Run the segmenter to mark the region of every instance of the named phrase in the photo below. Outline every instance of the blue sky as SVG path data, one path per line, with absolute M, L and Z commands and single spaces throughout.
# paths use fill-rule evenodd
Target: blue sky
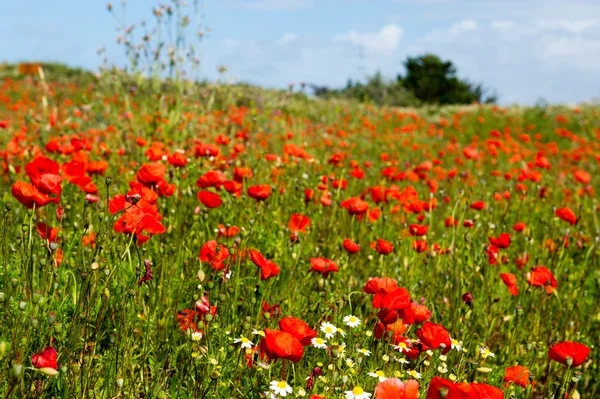
M 216 79 L 218 65 L 228 66 L 227 78 L 272 87 L 285 87 L 290 83 L 306 82 L 336 87 L 343 86 L 348 78 L 361 79 L 379 70 L 390 79 L 402 72 L 402 62 L 407 56 L 432 52 L 453 61 L 457 66 L 459 75 L 496 89 L 503 104 L 534 104 L 540 97 L 552 103 L 575 103 L 600 97 L 600 1 L 594 0 L 201 0 L 202 25 L 211 31 L 199 46 L 202 78 Z M 103 60 L 96 50 L 104 47 L 110 63 L 122 66 L 127 62 L 124 52 L 116 43 L 118 22 L 106 11 L 106 0 L 5 0 L 0 2 L 0 61 L 42 60 L 59 61 L 96 70 Z M 152 8 L 160 3 L 153 0 L 129 0 L 126 9 L 126 24 L 131 24 L 146 20 L 149 27 L 153 26 Z M 121 15 L 121 0 L 112 2 L 117 14 Z

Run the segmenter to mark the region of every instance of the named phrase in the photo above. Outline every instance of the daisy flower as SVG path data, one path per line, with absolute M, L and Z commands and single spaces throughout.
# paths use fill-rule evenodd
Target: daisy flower
M 361 320 L 355 316 L 351 315 L 348 315 L 343 318 L 343 322 L 348 326 L 352 328 L 354 328 L 360 325 L 361 324 Z
M 327 347 L 326 343 L 328 342 L 318 337 L 314 337 L 316 338 L 312 338 L 311 341 L 312 345 L 317 348 L 325 348 Z
M 200 341 L 202 339 L 203 335 L 201 332 L 193 332 L 191 335 L 192 342 L 193 341 L 197 342 Z
M 240 337 L 235 339 L 234 338 L 234 343 L 241 343 L 241 348 L 250 349 L 252 348 L 253 344 L 254 343 L 247 338 L 243 336 Z
M 364 391 L 360 386 L 356 386 L 350 391 L 346 391 L 344 396 L 348 399 L 369 399 L 372 395 L 373 394 Z
M 346 358 L 346 365 L 351 368 L 355 367 L 354 366 L 354 363 L 352 359 L 348 358 L 347 360 Z
M 396 358 L 396 361 L 402 364 L 410 364 L 410 361 L 406 360 L 406 358 Z
M 462 349 L 462 342 L 458 341 L 459 340 L 452 339 L 451 342 L 451 348 L 457 350 L 457 351 L 461 351 Z
M 346 337 L 346 334 L 342 329 L 338 328 L 336 329 L 339 334 L 343 336 L 341 337 Z
M 490 351 L 487 347 L 480 347 L 479 350 L 480 353 L 484 359 L 488 357 L 495 357 L 495 354 Z
M 374 372 L 369 372 L 368 375 L 375 378 L 378 378 L 380 382 L 382 382 L 386 380 L 387 378 L 383 372 L 384 371 L 378 370 Z
M 370 356 L 371 355 L 371 351 L 363 348 L 359 349 L 358 348 L 358 352 L 366 356 Z
M 333 338 L 336 332 L 337 332 L 337 328 L 332 324 L 328 322 L 323 322 L 320 327 L 320 330 L 325 333 L 326 338 L 329 339 Z
M 260 330 L 253 329 L 252 332 L 253 335 L 259 335 L 263 337 L 265 337 L 265 335 L 264 331 Z
M 288 394 L 290 394 L 293 392 L 293 388 L 289 385 L 288 385 L 286 381 L 272 381 L 270 385 L 270 390 L 274 392 L 275 395 L 280 395 L 278 396 L 284 397 Z
M 406 342 L 401 342 L 397 345 L 393 348 L 401 353 L 406 352 L 410 351 L 409 350 L 408 346 Z
M 409 370 L 407 373 L 411 376 L 416 379 L 420 379 L 422 375 L 415 370 Z

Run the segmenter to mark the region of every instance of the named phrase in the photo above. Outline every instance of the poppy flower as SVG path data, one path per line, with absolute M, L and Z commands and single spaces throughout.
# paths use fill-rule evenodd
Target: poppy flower
M 358 197 L 354 197 L 340 203 L 340 206 L 346 209 L 350 215 L 362 215 L 367 212 L 369 207 L 368 203 L 364 201 Z
M 198 194 L 198 198 L 201 203 L 207 207 L 213 209 L 213 208 L 217 208 L 224 202 L 221 198 L 218 193 L 213 193 L 209 191 L 200 191 Z
M 466 228 L 470 228 L 474 227 L 474 222 L 472 220 L 468 219 L 463 221 L 463 226 Z
M 43 194 L 61 194 L 62 190 L 61 186 L 62 178 L 59 174 L 60 169 L 58 163 L 48 158 L 42 156 L 38 156 L 31 162 L 26 165 L 25 170 L 33 185 Z
M 447 380 L 437 376 L 434 376 L 430 382 L 426 396 L 426 399 L 442 399 L 446 398 L 451 388 L 452 388 L 457 384 L 449 380 Z
M 396 320 L 395 322 L 391 323 L 385 324 L 381 322 L 376 325 L 375 330 L 375 335 L 377 339 L 381 339 L 384 333 L 390 334 L 392 341 L 394 343 L 406 340 L 410 340 L 402 335 L 407 331 L 408 327 L 400 320 Z
M 448 332 L 442 325 L 429 322 L 425 322 L 422 327 L 416 331 L 417 336 L 419 337 L 420 341 L 432 349 L 443 348 L 443 353 L 448 352 L 451 348 L 452 343 L 450 336 Z
M 159 163 L 148 163 L 150 164 L 145 164 L 138 170 L 137 175 L 137 179 L 142 183 L 148 185 L 153 185 L 164 179 L 166 172 L 166 165 Z
M 530 384 L 529 377 L 529 369 L 522 366 L 518 365 L 506 368 L 504 377 L 504 381 L 508 383 L 513 383 L 524 388 L 525 388 Z
M 501 277 L 504 283 L 508 288 L 509 289 L 509 293 L 514 296 L 518 295 L 519 293 L 516 283 L 517 283 L 516 277 L 511 273 L 501 273 Z
M 48 346 L 40 352 L 32 355 L 31 362 L 33 367 L 44 374 L 48 376 L 54 376 L 58 374 L 57 355 L 56 349 L 52 346 Z
M 60 201 L 60 197 L 51 197 L 39 191 L 34 185 L 21 181 L 17 181 L 12 187 L 11 191 L 13 196 L 22 204 L 28 209 L 32 209 L 34 205 L 39 208 L 53 202 L 57 205 Z
M 139 235 L 143 232 L 150 234 L 160 234 L 166 232 L 166 229 L 160 222 L 162 218 L 156 206 L 149 203 L 144 199 L 140 197 L 129 197 L 122 195 L 118 195 L 109 201 L 109 210 L 111 215 L 124 210 L 123 214 L 114 224 L 114 231 L 126 234 L 133 234 L 138 235 L 138 244 L 140 244 L 150 237 Z
M 227 181 L 226 177 L 222 172 L 217 170 L 213 170 L 206 173 L 199 178 L 196 182 L 196 186 L 200 188 L 207 188 L 214 187 L 218 189 Z
M 473 388 L 477 395 L 473 398 L 482 399 L 504 399 L 504 392 L 500 389 L 496 387 L 483 383 L 472 383 L 468 384 Z M 448 398 L 451 399 L 455 397 L 449 393 Z
M 269 185 L 258 185 L 256 186 L 252 186 L 248 188 L 248 195 L 252 198 L 258 201 L 266 200 L 271 194 L 271 186 Z
M 525 264 L 529 261 L 529 257 L 527 253 L 525 253 L 517 256 L 514 261 L 518 268 L 521 269 L 523 268 Z
M 544 287 L 550 295 L 557 287 L 557 282 L 554 276 L 550 270 L 543 266 L 539 266 L 534 268 L 531 272 L 527 273 L 527 281 L 529 285 L 536 287 Z
M 400 316 L 404 324 L 420 324 L 428 320 L 432 316 L 431 312 L 426 306 L 422 305 L 412 302 L 410 306 L 402 310 Z
M 576 170 L 573 174 L 574 178 L 579 182 L 585 184 L 587 184 L 591 182 L 591 175 L 587 172 L 583 170 Z
M 555 211 L 555 215 L 559 217 L 561 219 L 567 222 L 572 226 L 574 226 L 578 223 L 578 219 L 575 214 L 570 208 L 566 207 L 564 208 L 560 208 Z
M 290 333 L 284 331 L 265 329 L 265 336 L 262 340 L 260 345 L 261 351 L 265 353 L 270 359 L 285 359 L 294 362 L 298 362 L 302 357 L 304 353 L 304 349 L 300 341 Z
M 58 232 L 62 229 L 58 228 L 52 228 L 48 226 L 44 223 L 37 223 L 36 228 L 38 232 L 42 239 L 46 240 L 50 243 L 55 242 L 53 243 L 57 243 L 61 240 L 58 237 Z
M 405 383 L 396 378 L 389 378 L 377 384 L 374 395 L 376 399 L 417 399 L 419 396 L 419 383 L 414 380 L 410 380 Z
M 590 351 L 590 348 L 580 343 L 565 341 L 554 345 L 549 348 L 548 353 L 549 358 L 570 367 L 577 367 L 584 363 L 587 358 Z
M 375 294 L 372 301 L 372 306 L 377 309 L 383 308 L 393 310 L 399 310 L 407 308 L 411 306 L 410 298 L 410 294 L 407 289 L 401 287 L 397 287 L 392 290 L 388 292 L 383 292 L 381 291 Z
M 508 248 L 511 242 L 511 239 L 510 234 L 506 233 L 501 233 L 498 238 L 492 237 L 488 237 L 489 242 L 496 247 L 502 249 Z
M 239 233 L 240 229 L 239 227 L 235 226 L 230 226 L 226 228 L 224 225 L 220 224 L 218 226 L 218 236 L 222 236 L 228 238 L 234 237 L 235 236 Z
M 350 254 L 353 254 L 359 251 L 360 250 L 360 246 L 349 239 L 344 239 L 343 244 L 344 249 Z
M 278 265 L 271 261 L 266 259 L 258 250 L 252 249 L 250 252 L 250 256 L 251 260 L 255 265 L 261 269 L 261 281 L 279 275 L 280 269 Z
M 393 245 L 389 242 L 385 240 L 381 239 L 378 239 L 377 242 L 371 242 L 370 246 L 380 254 L 385 255 L 386 255 L 390 254 L 393 250 Z
M 419 253 L 423 252 L 427 250 L 427 242 L 423 240 L 416 240 L 412 242 L 412 247 L 415 251 Z
M 284 331 L 289 333 L 297 339 L 298 339 L 303 346 L 307 346 L 311 344 L 311 340 L 317 336 L 317 331 L 312 329 L 303 321 L 299 319 L 292 317 L 283 317 L 279 322 L 279 327 L 281 331 Z
M 229 251 L 226 246 L 222 246 L 217 243 L 216 240 L 210 240 L 203 245 L 200 252 L 200 261 L 209 263 L 212 269 L 216 271 L 224 270 L 225 266 L 224 262 L 230 255 Z
M 499 248 L 493 245 L 491 245 L 487 247 L 488 262 L 492 265 L 496 264 L 499 258 Z
M 527 227 L 525 223 L 523 222 L 517 222 L 513 227 L 514 230 L 518 232 L 521 232 Z
M 288 223 L 288 227 L 292 233 L 297 233 L 299 232 L 306 233 L 306 229 L 311 226 L 311 222 L 309 217 L 301 214 L 293 214 L 290 218 Z
M 242 183 L 244 179 L 249 179 L 253 177 L 253 173 L 251 168 L 247 167 L 238 167 L 234 168 L 233 176 L 234 180 L 240 183 Z
M 475 201 L 477 202 L 473 202 L 470 206 L 471 209 L 477 210 L 481 210 L 485 209 L 486 205 L 484 201 Z
M 412 224 L 409 227 L 409 232 L 411 236 L 423 236 L 427 234 L 428 230 L 428 225 L 424 225 Z
M 311 266 L 309 271 L 313 271 L 322 274 L 326 278 L 330 273 L 340 271 L 336 263 L 326 258 L 310 258 Z

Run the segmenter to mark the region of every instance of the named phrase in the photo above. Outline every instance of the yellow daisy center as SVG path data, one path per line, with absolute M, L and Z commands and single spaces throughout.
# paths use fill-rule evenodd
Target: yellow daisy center
M 281 389 L 285 389 L 287 387 L 287 383 L 284 381 L 280 381 L 279 383 L 278 381 L 277 387 Z
M 361 387 L 357 386 L 358 387 L 354 387 L 354 389 L 352 391 L 353 394 L 356 395 L 361 395 L 365 392 L 364 391 Z

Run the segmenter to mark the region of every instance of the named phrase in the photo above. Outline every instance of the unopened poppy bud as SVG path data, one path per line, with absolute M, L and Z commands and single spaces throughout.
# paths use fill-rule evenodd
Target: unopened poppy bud
M 40 290 L 35 290 L 32 297 L 33 301 L 34 304 L 38 304 L 43 298 L 42 294 Z
M 60 333 L 62 330 L 62 323 L 60 322 L 55 322 L 53 325 L 54 330 L 56 333 Z
M 214 282 L 211 281 L 207 283 L 207 288 L 210 290 L 214 289 Z
M 57 317 L 55 312 L 49 312 L 47 315 L 47 321 L 49 325 L 53 325 L 55 322 Z
M 0 344 L 0 359 L 4 357 L 6 353 L 7 345 L 6 341 L 1 341 Z
M 17 379 L 21 377 L 23 369 L 23 365 L 19 363 L 13 363 L 12 366 L 12 374 L 15 379 Z
M 517 306 L 516 309 L 516 314 L 519 318 L 520 317 L 522 316 L 524 311 L 522 306 Z
M 107 186 L 111 185 L 112 181 L 112 177 L 106 177 L 105 179 L 105 183 Z
M 206 315 L 205 318 L 207 322 L 211 322 L 213 319 L 213 317 L 210 313 Z
M 576 383 L 580 380 L 582 376 L 581 372 L 577 371 L 575 371 L 571 379 L 572 382 Z
M 220 377 L 220 373 L 219 372 L 215 370 L 216 371 L 211 372 L 210 377 L 211 379 L 215 380 L 219 378 Z
M 124 381 L 123 377 L 117 377 L 116 379 L 116 383 L 119 388 L 122 388 L 123 386 Z
M 5 212 L 9 212 L 11 210 L 12 206 L 12 202 L 9 201 L 4 203 L 4 210 Z
M 11 280 L 11 283 L 14 288 L 18 283 L 19 282 L 18 279 L 13 277 Z
M 27 306 L 27 302 L 23 301 L 20 301 L 19 304 L 19 309 L 21 310 L 25 310 L 26 306 Z
M 31 320 L 31 325 L 34 329 L 38 327 L 38 321 L 37 317 L 33 316 L 35 317 L 31 317 L 30 322 Z
M 269 312 L 265 312 L 264 315 L 265 319 L 269 320 L 271 318 L 271 314 Z

